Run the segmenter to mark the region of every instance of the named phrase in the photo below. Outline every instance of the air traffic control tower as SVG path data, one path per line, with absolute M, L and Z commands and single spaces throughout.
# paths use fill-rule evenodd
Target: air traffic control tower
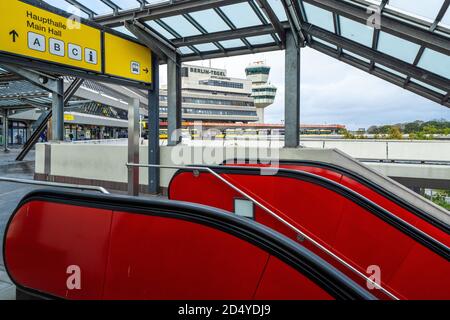
M 247 79 L 252 81 L 252 94 L 257 111 L 258 121 L 260 123 L 264 123 L 264 109 L 273 104 L 276 96 L 277 88 L 273 85 L 268 82 L 268 80 L 271 68 L 263 62 L 259 61 L 252 64 L 246 68 Z

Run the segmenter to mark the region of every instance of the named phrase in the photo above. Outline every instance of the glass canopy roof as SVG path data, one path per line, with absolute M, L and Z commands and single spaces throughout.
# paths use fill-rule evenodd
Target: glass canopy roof
M 125 26 L 125 22 L 137 20 L 143 26 L 178 51 L 182 61 L 188 61 L 284 49 L 287 31 L 294 30 L 299 46 L 305 45 L 439 103 L 450 107 L 450 0 L 237 0 L 45 0 L 46 3 L 129 35 L 134 36 Z

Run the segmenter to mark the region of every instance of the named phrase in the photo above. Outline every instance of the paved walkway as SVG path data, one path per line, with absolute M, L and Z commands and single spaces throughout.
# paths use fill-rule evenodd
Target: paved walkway
M 0 300 L 15 300 L 15 287 L 7 275 L 4 267 L 3 254 L 3 239 L 6 226 L 11 215 L 22 197 L 31 191 L 43 187 L 16 183 L 4 182 L 0 181 Z M 31 180 L 33 179 L 34 171 L 34 151 L 30 152 L 25 161 L 16 163 L 15 158 L 20 151 L 17 149 L 13 149 L 8 153 L 0 152 L 0 177 L 17 178 Z M 152 196 L 143 196 L 147 198 Z
M 0 182 L 0 248 L 3 248 L 3 238 L 6 225 L 13 211 L 22 197 L 29 192 L 37 188 L 36 186 L 31 186 L 5 182 Z M 10 177 L 24 179 L 33 179 L 34 167 L 34 151 L 30 152 L 25 161 L 21 162 L 16 162 L 15 159 L 19 152 L 19 149 L 12 149 L 7 153 L 0 151 L 0 177 Z M 3 250 L 0 250 L 0 300 L 11 300 L 15 299 L 15 287 L 7 276 L 4 266 L 3 257 Z

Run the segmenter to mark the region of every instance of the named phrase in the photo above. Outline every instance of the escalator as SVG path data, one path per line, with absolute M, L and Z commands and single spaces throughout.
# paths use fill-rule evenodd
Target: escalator
M 437 214 L 431 215 L 426 211 L 405 200 L 397 194 L 388 190 L 360 174 L 339 166 L 328 163 L 316 161 L 281 160 L 278 167 L 282 168 L 307 172 L 332 180 L 356 192 L 419 229 L 442 242 L 448 247 L 450 246 L 450 226 L 447 222 L 450 217 L 450 212 L 447 212 L 443 209 L 441 214 Z M 251 166 L 262 167 L 262 164 L 257 165 L 245 163 L 238 166 Z M 417 200 L 424 200 L 421 196 L 416 195 Z
M 145 299 L 172 300 L 225 299 L 252 300 L 280 299 L 321 300 L 340 299 L 351 300 L 376 298 L 342 273 L 306 248 L 302 248 L 286 237 L 256 222 L 234 216 L 218 209 L 180 202 L 163 200 L 143 200 L 134 198 L 103 195 L 95 195 L 44 190 L 31 192 L 20 203 L 11 217 L 6 230 L 4 244 L 5 265 L 9 276 L 17 286 L 18 296 L 23 298 L 76 299 Z
M 253 207 L 252 219 L 284 234 L 303 246 L 321 256 L 362 286 L 362 279 L 349 271 L 345 263 L 360 272 L 369 275 L 368 271 L 376 267 L 380 270 L 381 286 L 393 296 L 386 296 L 385 292 L 371 292 L 383 299 L 395 297 L 401 299 L 450 299 L 450 258 L 448 226 L 442 221 L 409 207 L 394 196 L 377 192 L 377 188 L 371 187 L 362 180 L 323 166 L 313 166 L 309 163 L 282 163 L 279 170 L 273 171 L 271 175 L 261 175 L 261 170 L 253 165 L 223 166 L 211 168 L 219 175 L 244 192 L 261 205 Z M 194 173 L 181 170 L 173 178 L 169 187 L 169 199 L 187 201 L 211 206 L 237 213 L 235 201 L 246 200 L 241 194 L 209 173 Z M 328 249 L 342 261 L 337 262 L 322 253 L 314 244 L 316 242 Z M 267 208 L 283 220 L 277 219 L 262 208 Z M 307 235 L 308 239 L 300 236 L 296 229 Z

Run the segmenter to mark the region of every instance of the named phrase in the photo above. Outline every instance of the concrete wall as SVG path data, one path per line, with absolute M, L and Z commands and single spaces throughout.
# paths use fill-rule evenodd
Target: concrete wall
M 174 165 L 205 164 L 210 165 L 219 164 L 228 159 L 243 159 L 248 157 L 266 159 L 271 155 L 277 159 L 314 160 L 334 164 L 352 171 L 365 177 L 392 193 L 401 197 L 412 204 L 450 224 L 450 215 L 426 199 L 419 196 L 404 186 L 383 174 L 394 174 L 389 170 L 395 170 L 400 174 L 407 175 L 410 181 L 436 177 L 436 181 L 449 185 L 450 178 L 450 165 L 417 165 L 420 170 L 414 170 L 411 166 L 392 163 L 380 165 L 376 163 L 364 164 L 350 157 L 338 149 L 323 149 L 303 148 L 289 149 L 244 147 L 238 146 L 207 148 L 200 146 L 184 146 L 174 147 L 161 147 L 161 163 L 167 165 Z M 48 179 L 62 182 L 102 186 L 108 189 L 126 190 L 127 182 L 127 145 L 80 144 L 61 143 L 50 145 L 51 153 L 51 161 L 47 177 L 45 167 L 45 149 L 42 144 L 37 146 L 36 157 L 36 178 L 41 179 Z M 161 169 L 161 188 L 167 188 L 175 170 Z M 145 190 L 145 186 L 148 185 L 148 169 L 140 169 L 140 176 L 141 190 Z M 141 154 L 140 163 L 147 164 L 147 146 L 141 146 L 140 150 Z M 442 148 L 445 144 L 435 144 Z M 185 159 L 181 164 L 180 158 Z M 197 159 L 195 155 L 201 155 Z
M 335 148 L 355 158 L 360 159 L 396 160 L 436 161 L 450 161 L 450 141 L 397 141 L 351 140 L 301 140 L 303 147 L 329 149 Z

